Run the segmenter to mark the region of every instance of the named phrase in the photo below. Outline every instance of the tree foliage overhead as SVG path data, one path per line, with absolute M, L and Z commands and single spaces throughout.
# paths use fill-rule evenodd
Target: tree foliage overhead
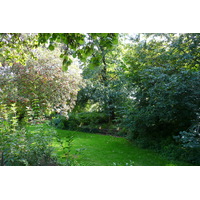
M 118 40 L 118 34 L 114 33 L 90 33 L 86 34 L 78 33 L 51 33 L 53 34 L 47 33 L 41 33 L 38 38 L 39 44 L 44 44 L 48 43 L 48 48 L 53 51 L 55 47 L 55 43 L 61 43 L 63 46 L 63 53 L 59 56 L 64 59 L 63 60 L 63 65 L 64 69 L 68 67 L 72 62 L 72 59 L 68 56 L 70 55 L 75 58 L 76 57 L 82 61 L 83 62 L 85 62 L 87 58 L 90 58 L 94 52 L 97 47 L 96 42 L 99 39 L 100 43 L 104 48 L 109 49 L 113 47 L 113 45 L 117 44 Z M 94 66 L 99 65 L 101 58 L 102 57 L 96 57 L 95 59 Z
M 33 57 L 33 48 L 34 50 L 37 46 L 38 48 L 38 43 L 37 38 L 39 37 L 35 34 L 12 33 L 11 33 L 0 33 L 0 55 L 1 65 L 5 66 L 7 65 L 11 65 L 16 62 L 25 65 L 28 55 Z
M 118 33 L 86 33 L 88 34 L 80 33 L 46 33 L 32 34 L 10 33 L 0 33 L 0 56 L 7 60 L 12 60 L 17 58 L 17 62 L 24 64 L 26 59 L 26 54 L 31 52 L 31 48 L 35 48 L 39 46 L 44 45 L 49 49 L 53 51 L 58 44 L 62 44 L 63 47 L 60 56 L 63 60 L 63 69 L 67 68 L 72 62 L 71 56 L 76 57 L 84 62 L 88 57 L 92 55 L 93 51 L 96 47 L 95 40 L 101 37 L 101 45 L 109 49 L 114 45 L 118 43 Z M 23 50 L 24 47 L 30 51 Z M 98 58 L 96 62 L 98 64 Z

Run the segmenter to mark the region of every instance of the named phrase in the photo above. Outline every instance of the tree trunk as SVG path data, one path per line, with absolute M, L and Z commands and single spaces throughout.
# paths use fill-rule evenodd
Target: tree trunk
M 1 166 L 4 166 L 4 159 L 3 152 L 1 152 Z

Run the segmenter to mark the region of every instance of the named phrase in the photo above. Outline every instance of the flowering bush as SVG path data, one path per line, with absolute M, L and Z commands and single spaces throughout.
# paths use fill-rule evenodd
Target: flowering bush
M 18 112 L 23 119 L 25 113 L 26 107 L 32 108 L 34 103 L 34 99 L 38 99 L 38 105 L 41 112 L 51 111 L 55 111 L 67 117 L 69 111 L 74 107 L 78 91 L 81 85 L 83 84 L 81 75 L 78 71 L 70 69 L 66 72 L 62 71 L 61 67 L 61 63 L 60 59 L 47 50 L 40 50 L 38 54 L 44 52 L 46 53 L 39 56 L 37 60 L 28 59 L 26 67 L 20 64 L 14 63 L 12 67 L 2 68 L 0 75 L 0 83 L 2 96 L 1 97 L 2 102 L 8 105 L 15 102 L 18 108 Z M 55 60 L 52 58 L 56 58 Z

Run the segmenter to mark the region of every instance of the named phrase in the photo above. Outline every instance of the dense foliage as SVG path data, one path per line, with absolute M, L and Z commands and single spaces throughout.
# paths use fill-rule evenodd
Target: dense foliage
M 195 163 L 199 163 L 198 155 L 199 132 L 189 131 L 191 127 L 198 126 L 199 122 L 200 109 L 200 76 L 199 72 L 200 66 L 200 38 L 199 34 L 138 34 L 132 36 L 124 42 L 119 43 L 117 47 L 105 51 L 97 42 L 97 46 L 95 56 L 102 55 L 101 65 L 97 65 L 95 69 L 90 66 L 91 59 L 84 65 L 83 74 L 86 80 L 86 87 L 81 90 L 78 95 L 78 100 L 74 112 L 89 112 L 93 113 L 97 112 L 106 114 L 108 118 L 107 128 L 112 123 L 115 128 L 115 134 L 121 134 L 126 136 L 143 147 L 156 149 L 169 156 Z M 79 121 L 74 127 L 80 125 Z M 74 124 L 77 121 L 73 120 Z
M 79 92 L 77 101 L 77 105 L 75 108 L 78 112 L 90 110 L 96 112 L 101 112 L 106 114 L 109 122 L 110 122 L 116 118 L 116 113 L 118 109 L 123 103 L 126 97 L 126 89 L 124 86 L 126 83 L 124 77 L 122 76 L 124 63 L 122 59 L 122 48 L 116 45 L 109 49 L 101 45 L 101 38 L 95 41 L 96 47 L 95 51 L 93 53 L 92 58 L 88 59 L 83 65 L 83 77 L 86 81 L 86 86 Z M 94 67 L 95 60 L 97 57 L 100 58 L 100 62 Z
M 2 104 L 0 108 L 1 113 L 0 128 L 0 135 L 1 143 L 0 147 L 1 157 L 1 165 L 18 165 L 16 166 L 23 165 L 29 165 L 33 166 L 40 165 L 40 166 L 45 165 L 56 165 L 56 159 L 52 155 L 53 147 L 52 149 L 51 144 L 52 140 L 56 133 L 53 129 L 49 127 L 44 127 L 41 123 L 37 124 L 34 122 L 38 122 L 42 119 L 36 118 L 34 120 L 30 112 L 26 120 L 27 122 L 30 121 L 34 124 L 34 129 L 30 129 L 30 123 L 27 123 L 22 126 L 18 123 L 17 116 L 17 109 L 16 104 L 11 104 L 9 107 L 3 104 Z
M 41 111 L 45 112 L 54 110 L 58 113 L 62 113 L 62 115 L 67 116 L 69 111 L 74 107 L 77 94 L 79 89 L 82 84 L 82 79 L 80 73 L 73 71 L 73 66 L 66 72 L 62 71 L 61 66 L 62 63 L 59 57 L 59 52 L 55 52 L 50 55 L 50 51 L 43 49 L 38 50 L 33 53 L 39 58 L 37 60 L 29 59 L 27 61 L 27 65 L 25 66 L 18 64 L 14 63 L 12 66 L 2 67 L 0 77 L 1 95 L 2 93 L 1 99 L 2 103 L 9 105 L 11 103 L 16 103 L 18 108 L 19 116 L 21 119 L 25 116 L 26 107 L 32 108 L 35 99 L 37 99 L 40 106 Z
M 134 138 L 140 136 L 151 136 L 160 138 L 163 136 L 170 136 L 176 134 L 180 131 L 186 130 L 189 127 L 194 123 L 198 121 L 199 110 L 200 106 L 200 83 L 199 79 L 200 75 L 199 71 L 191 71 L 183 68 L 177 71 L 173 68 L 169 68 L 165 69 L 160 67 L 151 67 L 140 71 L 134 75 L 133 80 L 133 86 L 135 90 L 134 94 L 132 94 L 133 102 L 129 105 L 129 109 L 126 108 L 125 115 L 124 123 L 130 126 L 129 130 Z
M 140 146 L 153 149 L 170 158 L 184 160 L 196 165 L 200 164 L 199 153 L 200 143 L 199 131 L 200 103 L 200 34 L 196 33 L 174 34 L 163 33 L 155 34 L 125 34 L 103 33 L 42 33 L 40 34 L 0 34 L 0 56 L 1 64 L 0 75 L 1 95 L 0 102 L 10 108 L 14 102 L 17 110 L 17 117 L 20 121 L 27 116 L 27 109 L 34 111 L 36 104 L 40 112 L 34 113 L 35 117 L 41 113 L 52 117 L 51 124 L 59 128 L 92 132 L 110 133 L 127 137 Z M 65 118 L 69 115 L 69 119 Z
M 117 43 L 117 34 L 73 34 L 64 34 L 60 33 L 48 34 L 40 34 L 2 33 L 0 36 L 0 59 L 1 63 L 0 68 L 0 87 L 1 96 L 0 100 L 1 106 L 0 136 L 1 140 L 0 146 L 1 160 L 1 165 L 58 165 L 57 161 L 52 160 L 52 149 L 50 146 L 52 139 L 56 137 L 49 128 L 43 129 L 44 125 L 40 125 L 45 119 L 45 115 L 49 115 L 54 111 L 67 118 L 69 110 L 70 112 L 75 104 L 77 94 L 80 87 L 84 85 L 79 69 L 72 62 L 74 57 L 78 57 L 83 63 L 87 57 L 91 55 L 95 47 L 93 40 L 101 36 L 103 45 L 108 49 L 112 47 L 113 43 Z M 57 138 L 58 142 L 62 148 L 69 150 L 64 156 L 67 162 L 63 163 L 69 165 L 69 156 L 71 139 L 66 143 Z M 26 128 L 32 123 L 32 119 L 37 122 L 34 127 L 35 131 Z
M 95 40 L 100 39 L 101 45 L 108 49 L 112 48 L 113 45 L 118 43 L 118 33 L 89 33 L 85 34 L 81 33 L 45 33 L 33 34 L 11 33 L 0 33 L 0 58 L 5 61 L 9 61 L 9 63 L 18 62 L 25 64 L 28 54 L 33 56 L 32 51 L 33 48 L 37 48 L 39 46 L 46 46 L 49 50 L 53 51 L 57 46 L 62 45 L 62 51 L 59 58 L 62 58 L 63 65 L 63 69 L 67 69 L 67 68 L 72 62 L 72 57 L 77 57 L 83 62 L 85 62 L 87 58 L 91 56 L 93 52 L 96 47 Z M 101 57 L 96 57 L 95 60 L 94 66 L 98 64 Z

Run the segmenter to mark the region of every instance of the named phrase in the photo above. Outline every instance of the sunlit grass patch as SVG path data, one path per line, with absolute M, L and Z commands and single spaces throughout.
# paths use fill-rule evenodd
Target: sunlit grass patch
M 74 137 L 73 138 L 71 149 L 71 153 L 74 159 L 82 166 L 180 166 L 187 165 L 189 164 L 176 161 L 170 161 L 159 154 L 149 150 L 139 148 L 126 139 L 124 138 L 117 137 L 106 135 L 95 134 L 80 132 L 63 130 L 57 129 L 59 136 L 62 140 L 66 140 L 70 137 Z M 61 150 L 56 153 L 59 157 L 65 153 Z M 55 142 L 55 146 L 57 145 Z

